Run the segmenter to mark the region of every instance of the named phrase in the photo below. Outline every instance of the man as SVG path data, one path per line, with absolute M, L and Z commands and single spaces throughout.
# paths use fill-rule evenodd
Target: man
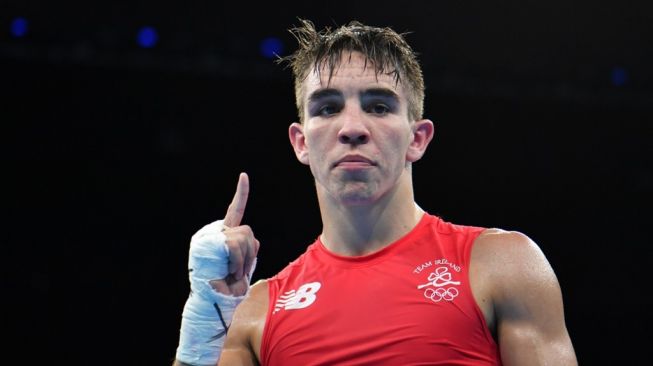
M 389 29 L 373 28 L 354 22 L 340 28 L 318 32 L 308 20 L 294 31 L 300 49 L 288 59 L 293 68 L 297 106 L 301 123 L 290 124 L 289 137 L 299 162 L 309 166 L 314 177 L 324 231 L 301 257 L 273 277 L 247 289 L 259 244 L 249 227 L 241 224 L 250 184 L 246 175 L 241 173 L 235 196 L 224 220 L 205 226 L 191 240 L 190 268 L 192 293 L 185 308 L 177 364 L 213 364 L 219 356 L 219 365 L 573 365 L 577 363 L 564 320 L 561 294 L 555 274 L 538 246 L 521 233 L 454 225 L 424 212 L 413 200 L 412 164 L 421 158 L 434 135 L 434 123 L 422 117 L 424 88 L 421 70 L 413 52 L 400 35 Z M 244 296 L 229 325 L 229 317 Z

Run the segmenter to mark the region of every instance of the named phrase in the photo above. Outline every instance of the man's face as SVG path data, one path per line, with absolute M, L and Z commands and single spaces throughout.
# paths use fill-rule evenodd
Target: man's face
M 303 100 L 305 120 L 303 125 L 293 124 L 290 128 L 290 138 L 298 158 L 303 163 L 309 165 L 316 182 L 318 193 L 324 198 L 347 204 L 364 204 L 374 202 L 386 194 L 396 189 L 401 178 L 410 179 L 407 166 L 420 158 L 426 146 L 414 149 L 415 127 L 424 121 L 413 122 L 408 119 L 406 95 L 401 84 L 397 84 L 392 75 L 376 74 L 373 65 L 368 62 L 366 68 L 364 56 L 355 52 L 351 54 L 345 52 L 329 83 L 327 69 L 318 74 L 311 71 L 303 84 Z M 431 127 L 427 143 L 432 135 L 432 124 L 428 121 Z

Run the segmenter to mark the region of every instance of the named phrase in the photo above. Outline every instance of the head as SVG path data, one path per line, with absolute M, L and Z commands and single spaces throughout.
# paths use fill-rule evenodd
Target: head
M 288 63 L 293 71 L 296 102 L 299 119 L 302 124 L 305 119 L 303 84 L 310 72 L 328 72 L 328 81 L 340 65 L 343 54 L 349 54 L 353 51 L 363 55 L 368 66 L 374 70 L 376 74 L 384 74 L 391 75 L 397 84 L 401 83 L 406 91 L 408 103 L 408 118 L 413 121 L 421 119 L 423 114 L 424 84 L 421 68 L 417 60 L 416 54 L 404 39 L 402 35 L 389 28 L 380 28 L 363 25 L 355 20 L 334 30 L 327 28 L 318 32 L 310 21 L 301 19 L 301 26 L 294 28 L 290 30 L 298 42 L 298 49 L 291 55 L 280 60 Z
M 413 53 L 400 35 L 391 30 L 369 27 L 355 22 L 334 31 L 316 32 L 311 23 L 304 21 L 304 27 L 295 31 L 301 47 L 290 59 L 295 76 L 296 95 L 301 123 L 292 123 L 289 129 L 289 137 L 299 161 L 311 167 L 321 202 L 328 201 L 350 204 L 370 204 L 386 198 L 403 197 L 402 201 L 412 201 L 411 164 L 421 158 L 433 136 L 433 123 L 422 118 L 423 84 L 421 72 Z

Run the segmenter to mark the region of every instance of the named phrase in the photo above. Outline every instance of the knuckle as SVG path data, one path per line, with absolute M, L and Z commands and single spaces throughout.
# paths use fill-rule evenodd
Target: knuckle
M 238 248 L 240 245 L 240 241 L 237 236 L 232 235 L 228 235 L 230 236 L 227 236 L 225 242 L 228 247 L 232 250 L 235 248 Z

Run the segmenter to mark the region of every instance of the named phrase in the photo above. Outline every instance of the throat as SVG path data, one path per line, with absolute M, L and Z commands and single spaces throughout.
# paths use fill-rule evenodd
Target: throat
M 386 209 L 376 215 L 361 215 L 361 212 L 339 215 L 328 221 L 323 219 L 324 227 L 321 240 L 325 247 L 335 254 L 346 256 L 362 256 L 371 254 L 380 250 L 400 239 L 414 229 L 425 213 L 415 204 L 410 212 L 398 213 L 389 216 Z

